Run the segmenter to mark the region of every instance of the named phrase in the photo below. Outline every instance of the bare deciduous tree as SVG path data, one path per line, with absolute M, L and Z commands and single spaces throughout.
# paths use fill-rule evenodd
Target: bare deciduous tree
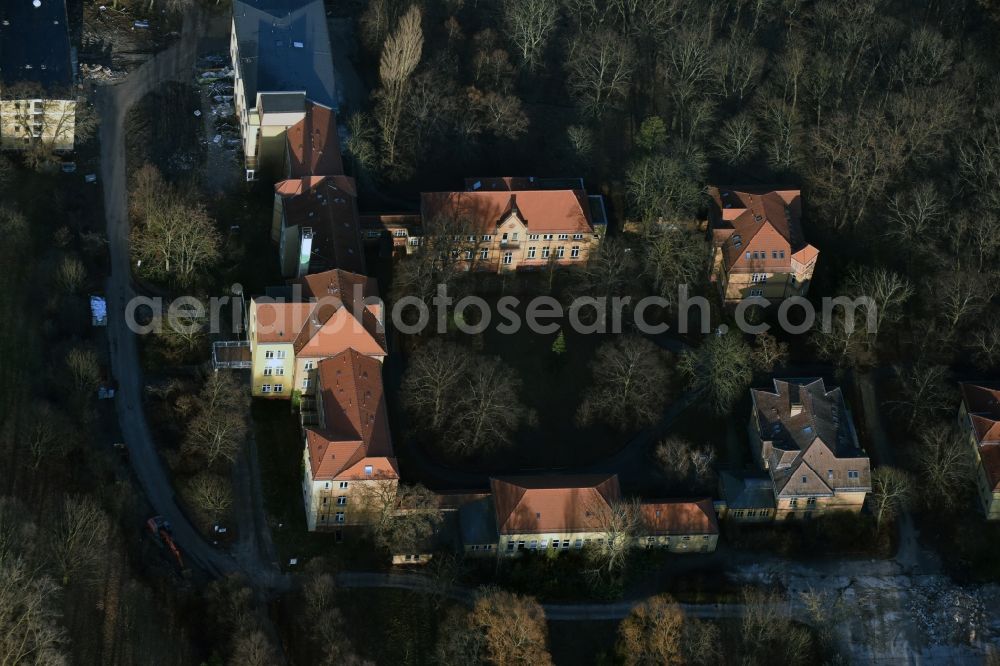
M 732 406 L 745 392 L 753 378 L 753 362 L 749 347 L 735 332 L 722 335 L 712 335 L 698 348 L 680 356 L 678 367 L 689 380 L 691 390 L 704 396 L 711 405 L 720 413 L 727 412 Z
M 624 663 L 632 666 L 682 664 L 686 663 L 683 646 L 686 620 L 684 613 L 672 597 L 666 594 L 660 594 L 649 598 L 634 607 L 619 625 L 616 651 Z
M 432 533 L 441 520 L 435 494 L 421 485 L 400 484 L 394 479 L 379 479 L 361 485 L 359 496 L 360 511 L 365 527 L 378 547 L 396 553 L 410 554 L 423 547 L 423 543 Z
M 545 666 L 553 663 L 547 648 L 547 628 L 543 609 L 535 599 L 496 589 L 487 589 L 477 600 L 469 617 L 470 627 L 482 637 L 482 654 L 484 661 L 501 666 L 511 666 L 516 663 L 530 663 Z
M 545 47 L 558 19 L 558 2 L 551 0 L 503 0 L 502 5 L 503 15 L 507 33 L 515 45 L 524 63 L 532 70 L 540 65 Z
M 249 401 L 244 388 L 240 386 L 230 374 L 215 372 L 209 376 L 197 399 L 195 415 L 189 420 L 186 437 L 182 445 L 182 454 L 202 459 L 210 466 L 225 461 L 230 463 L 235 460 L 243 444 L 247 429 L 246 417 Z
M 916 460 L 921 482 L 921 496 L 928 506 L 943 508 L 947 510 L 955 509 L 963 503 L 965 497 L 964 488 L 973 488 L 976 483 L 976 470 L 969 438 L 950 425 L 939 423 L 922 429 L 919 434 Z
M 599 117 L 609 109 L 619 104 L 627 95 L 634 67 L 634 54 L 631 44 L 615 31 L 604 29 L 595 34 L 582 36 L 571 43 L 566 64 L 568 73 L 567 85 L 572 95 L 576 97 L 584 112 Z
M 911 479 L 907 473 L 897 468 L 885 466 L 880 466 L 872 472 L 872 490 L 869 496 L 873 507 L 877 525 L 880 529 L 884 520 L 893 518 L 908 507 L 912 499 L 913 491 Z
M 135 221 L 131 235 L 132 252 L 139 265 L 140 272 L 153 278 L 172 280 L 183 286 L 191 286 L 199 271 L 206 269 L 219 259 L 220 235 L 203 205 L 185 196 L 165 183 L 155 168 L 147 166 L 137 172 L 132 182 L 130 210 Z
M 97 503 L 85 496 L 76 497 L 70 496 L 64 500 L 60 516 L 54 523 L 51 533 L 51 545 L 49 551 L 53 565 L 64 585 L 72 582 L 88 582 L 95 574 L 105 556 L 105 552 L 112 529 L 110 519 Z
M 445 442 L 455 451 L 465 454 L 487 450 L 509 443 L 517 427 L 533 418 L 533 414 L 523 406 L 518 397 L 522 381 L 498 358 L 484 358 L 476 361 L 467 373 L 467 380 L 453 407 L 454 417 L 452 431 Z
M 184 495 L 205 518 L 206 522 L 206 527 L 217 522 L 224 517 L 232 505 L 233 499 L 232 487 L 226 479 L 220 475 L 204 471 L 195 475 L 186 483 Z
M 599 526 L 597 531 L 600 535 L 600 539 L 586 547 L 586 555 L 598 575 L 613 575 L 624 569 L 626 565 L 641 523 L 641 514 L 638 500 L 632 499 L 615 500 L 609 504 L 596 503 L 587 510 L 595 516 Z
M 400 129 L 409 81 L 420 60 L 424 41 L 421 25 L 422 14 L 419 5 L 413 4 L 401 18 L 396 30 L 386 40 L 381 55 L 379 73 L 382 88 L 377 92 L 378 101 L 376 116 L 380 131 L 382 159 L 382 165 L 391 170 L 403 170 L 400 158 Z
M 447 415 L 456 399 L 461 384 L 473 360 L 472 354 L 459 345 L 435 338 L 413 352 L 403 382 L 403 398 L 408 411 L 417 422 L 434 431 L 439 431 L 445 424 Z
M 653 343 L 635 334 L 630 334 L 604 343 L 599 349 L 591 366 L 593 377 L 591 386 L 579 408 L 577 419 L 585 424 L 600 420 L 622 430 L 631 427 L 645 427 L 656 421 L 666 404 L 669 391 L 670 374 L 664 352 Z
M 713 465 L 715 458 L 714 450 L 709 446 L 697 447 L 690 442 L 680 437 L 667 437 L 656 446 L 654 455 L 664 473 L 675 483 L 683 483 L 691 481 L 698 487 L 705 486 L 711 479 L 713 475 Z

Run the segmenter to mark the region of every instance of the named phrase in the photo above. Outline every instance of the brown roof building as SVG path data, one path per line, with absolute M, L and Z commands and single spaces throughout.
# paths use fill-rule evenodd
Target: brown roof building
M 776 501 L 776 518 L 809 517 L 819 512 L 834 509 L 860 511 L 867 493 L 871 488 L 870 462 L 859 444 L 852 420 L 839 388 L 827 390 L 822 379 L 774 379 L 774 391 L 750 390 L 753 404 L 749 427 L 751 443 L 760 464 L 770 474 Z
M 761 296 L 774 301 L 807 293 L 819 251 L 806 242 L 801 225 L 801 199 L 799 190 L 751 191 L 710 187 L 709 221 L 715 250 L 711 277 L 718 285 L 725 300 L 734 301 L 749 296 Z
M 522 551 L 580 549 L 588 545 L 601 546 L 612 530 L 609 518 L 614 507 L 622 499 L 617 474 L 586 474 L 580 475 L 518 476 L 491 479 L 491 496 L 466 503 L 459 510 L 460 527 L 466 552 L 490 553 L 495 551 L 503 555 L 515 555 Z M 665 547 L 677 552 L 708 552 L 716 548 L 718 528 L 711 499 L 697 500 L 666 500 L 644 503 L 640 507 L 642 525 L 633 545 L 648 547 Z
M 391 440 L 381 374 L 381 363 L 351 348 L 319 362 L 317 375 L 316 402 L 317 423 L 305 427 L 305 464 L 303 492 L 311 529 L 334 528 L 340 525 L 357 524 L 362 518 L 356 509 L 359 502 L 358 488 L 371 483 L 389 484 L 394 489 L 399 476 Z
M 288 398 L 294 393 L 311 394 L 314 387 L 319 361 L 350 349 L 381 362 L 387 351 L 382 307 L 378 297 L 377 283 L 374 279 L 340 270 L 334 270 L 307 276 L 292 283 L 286 294 L 277 298 L 259 297 L 251 299 L 249 307 L 249 332 L 252 378 L 252 395 L 261 397 Z
M 961 383 L 962 401 L 959 412 L 959 425 L 968 435 L 968 439 L 974 453 L 977 471 L 977 493 L 987 519 L 996 520 L 1000 519 L 1000 384 L 992 383 Z

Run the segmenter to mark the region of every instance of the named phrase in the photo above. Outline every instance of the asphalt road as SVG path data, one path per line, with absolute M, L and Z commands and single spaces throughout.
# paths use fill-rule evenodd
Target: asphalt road
M 336 579 L 339 587 L 360 589 L 375 588 L 403 589 L 424 593 L 434 593 L 438 591 L 432 579 L 420 574 L 341 572 Z M 546 619 L 550 621 L 574 621 L 619 620 L 627 616 L 641 600 L 629 600 L 620 602 L 580 604 L 560 603 L 543 604 Z M 745 612 L 744 604 L 697 604 L 681 603 L 681 607 L 689 618 L 738 618 Z M 446 597 L 470 606 L 474 603 L 478 591 L 472 588 L 451 586 L 442 592 Z M 782 602 L 779 607 L 779 612 L 787 612 L 791 606 Z
M 121 431 L 128 449 L 133 470 L 155 512 L 170 521 L 177 541 L 186 560 L 211 574 L 224 575 L 237 570 L 236 562 L 227 554 L 216 549 L 203 539 L 178 506 L 172 485 L 157 451 L 144 411 L 143 398 L 144 384 L 135 333 L 128 328 L 124 315 L 126 305 L 135 294 L 131 281 L 127 200 L 128 167 L 125 154 L 125 122 L 128 110 L 146 94 L 167 81 L 183 79 L 190 76 L 197 50 L 198 33 L 202 23 L 193 16 L 186 16 L 180 41 L 143 64 L 118 85 L 102 87 L 97 95 L 100 114 L 101 168 L 111 267 L 111 275 L 107 283 L 108 329 L 112 374 L 118 382 L 118 391 L 115 398 Z

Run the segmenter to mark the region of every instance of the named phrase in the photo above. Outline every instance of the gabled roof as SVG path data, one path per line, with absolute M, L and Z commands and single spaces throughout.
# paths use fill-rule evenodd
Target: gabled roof
M 48 90 L 65 89 L 66 94 L 73 80 L 66 0 L 41 0 L 36 8 L 31 0 L 4 0 L 0 5 L 0 83 L 10 85 L 22 82 L 39 84 Z
M 317 373 L 317 398 L 320 409 L 321 426 L 306 428 L 306 441 L 313 480 L 323 480 L 337 478 L 398 478 L 398 471 L 393 453 L 381 375 L 381 362 L 350 349 L 319 362 Z M 367 472 L 366 467 L 371 467 L 371 474 Z
M 286 228 L 296 227 L 311 228 L 313 233 L 310 267 L 312 272 L 336 268 L 357 273 L 365 273 L 365 264 L 356 199 L 356 185 L 353 178 L 341 175 L 328 176 L 310 176 L 282 181 L 275 185 L 275 191 L 282 199 Z
M 335 80 L 325 10 L 322 0 L 233 0 L 233 17 L 239 52 L 238 67 L 243 78 L 246 107 L 250 109 L 256 107 L 257 92 L 289 92 L 304 91 L 309 99 L 330 108 L 336 108 Z
M 871 490 L 870 461 L 860 448 L 840 388 L 827 390 L 822 379 L 774 379 L 774 392 L 752 389 L 753 419 L 761 439 L 760 459 L 765 463 L 772 480 L 777 496 L 816 496 L 831 495 L 837 490 Z M 853 478 L 849 472 L 857 472 L 857 478 Z
M 467 219 L 476 234 L 494 234 L 498 225 L 515 208 L 531 233 L 594 233 L 589 203 L 585 190 L 560 190 L 478 191 L 456 192 L 427 192 L 421 194 L 421 209 L 425 228 L 432 230 L 435 218 Z
M 604 525 L 603 515 L 620 496 L 620 492 L 617 475 L 523 476 L 490 479 L 499 534 L 554 533 L 600 531 Z
M 818 256 L 818 250 L 805 241 L 801 226 L 801 199 L 799 190 L 748 191 L 710 187 L 709 192 L 712 204 L 710 210 L 714 242 L 722 248 L 726 270 L 737 269 L 754 270 L 760 272 L 789 271 L 793 257 L 798 263 L 807 264 Z
M 964 403 L 969 416 L 978 447 L 982 464 L 991 490 L 1000 490 L 1000 385 L 993 383 L 978 383 L 966 382 L 960 384 Z
M 718 534 L 719 530 L 713 503 L 710 498 L 694 500 L 667 500 L 643 502 L 640 507 L 644 532 L 648 535 L 703 535 Z
M 305 117 L 286 131 L 286 143 L 288 159 L 287 178 L 300 178 L 310 176 L 327 176 L 342 175 L 344 172 L 335 113 L 332 109 L 310 101 L 305 104 Z
M 383 356 L 387 351 L 380 304 L 364 302 L 377 296 L 377 285 L 374 279 L 337 269 L 311 275 L 292 283 L 300 288 L 299 296 L 292 302 L 253 299 L 251 305 L 256 317 L 255 335 L 258 343 L 291 343 L 296 355 L 302 357 L 328 357 L 348 349 L 353 349 L 365 355 Z

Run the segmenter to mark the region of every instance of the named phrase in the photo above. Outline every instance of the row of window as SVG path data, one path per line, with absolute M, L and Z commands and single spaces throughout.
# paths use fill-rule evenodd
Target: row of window
M 348 481 L 340 481 L 339 484 L 339 488 L 342 489 L 346 489 L 350 486 Z M 324 488 L 326 489 L 330 489 L 331 487 L 331 482 L 325 482 Z
M 483 545 L 472 545 L 471 548 L 472 551 L 477 551 L 481 550 L 486 551 L 492 551 L 494 547 L 493 544 L 487 544 Z
M 284 390 L 284 386 L 281 384 L 263 384 L 261 387 L 261 393 L 282 393 Z
M 763 260 L 767 258 L 768 251 L 746 251 L 746 260 Z M 771 258 L 776 260 L 785 258 L 785 250 L 771 250 Z
M 284 359 L 286 356 L 286 351 L 282 350 L 278 350 L 274 351 L 265 351 L 264 355 L 265 359 Z
M 759 516 L 762 517 L 767 517 L 770 512 L 766 509 L 757 510 L 751 509 L 749 510 L 734 510 L 732 513 L 735 518 L 742 518 L 744 517 L 751 518 Z
M 504 251 L 502 258 L 502 263 L 507 264 L 511 264 L 513 260 L 513 255 L 512 251 Z M 580 257 L 580 250 L 579 246 L 574 246 L 570 248 L 570 258 L 576 259 Z M 538 255 L 536 247 L 529 247 L 526 257 L 528 259 L 536 259 Z M 565 247 L 560 246 L 556 248 L 555 259 L 561 259 L 565 258 Z M 547 247 L 543 247 L 541 253 L 541 259 L 549 259 L 551 256 L 551 248 Z M 479 256 L 481 260 L 488 260 L 490 255 L 489 250 L 484 248 L 479 251 Z M 473 250 L 466 250 L 464 254 L 464 260 L 472 260 L 473 256 Z M 452 252 L 453 259 L 458 257 L 458 250 Z
M 273 375 L 278 376 L 284 376 L 284 367 L 279 366 L 277 367 L 265 367 L 263 370 L 263 376 L 271 376 Z
M 341 495 L 336 498 L 337 502 L 335 503 L 342 506 L 347 504 L 347 495 Z M 327 504 L 329 497 L 322 497 L 322 504 L 325 505 Z M 342 482 L 345 483 L 347 482 Z
M 339 523 L 345 523 L 345 514 L 341 511 L 337 511 L 334 517 L 334 522 Z M 320 517 L 321 522 L 327 522 L 328 516 L 327 514 L 321 514 Z

